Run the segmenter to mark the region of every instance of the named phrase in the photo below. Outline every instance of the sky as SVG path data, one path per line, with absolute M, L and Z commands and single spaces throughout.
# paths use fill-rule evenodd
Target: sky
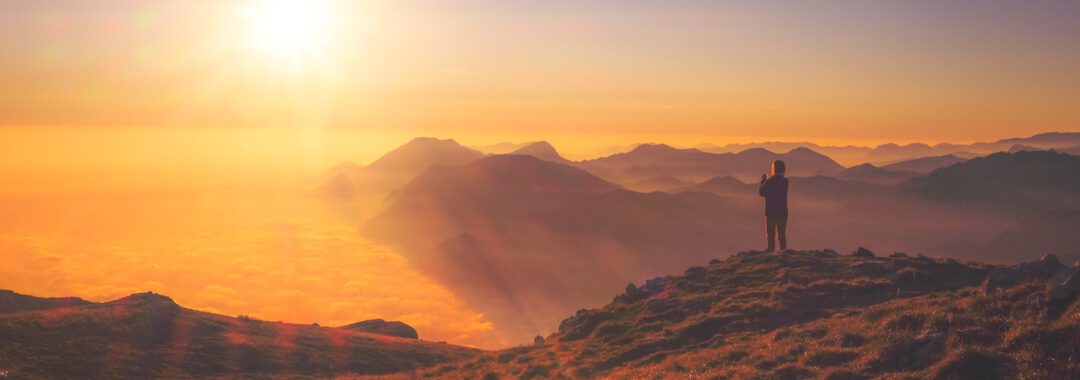
M 623 1 L 347 1 L 319 0 L 299 3 L 321 4 L 315 33 L 289 22 L 269 25 L 269 33 L 250 18 L 261 1 L 58 0 L 55 2 L 0 2 L 0 125 L 68 127 L 301 128 L 348 129 L 391 134 L 515 140 L 540 136 L 647 136 L 655 140 L 696 138 L 701 140 L 812 139 L 830 142 L 939 141 L 969 142 L 1080 128 L 1080 49 L 1080 3 L 1073 1 Z M 315 45 L 284 54 L 262 45 L 286 44 L 295 37 Z

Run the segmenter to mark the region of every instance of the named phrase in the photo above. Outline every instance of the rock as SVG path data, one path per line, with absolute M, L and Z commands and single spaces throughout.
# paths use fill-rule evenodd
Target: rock
M 918 342 L 917 347 L 913 353 L 913 361 L 916 363 L 931 363 L 935 361 L 935 357 L 942 353 L 945 347 L 945 335 L 939 332 L 930 330 L 925 332 L 916 338 Z
M 704 276 L 707 272 L 706 268 L 698 266 L 694 266 L 687 269 L 684 274 L 688 277 L 699 277 Z
M 536 345 L 540 345 L 544 344 L 545 340 L 543 336 L 537 335 L 538 336 L 534 337 L 534 344 Z
M 1048 278 L 1056 275 L 1064 269 L 1068 269 L 1052 253 L 1044 256 L 1040 260 L 1021 263 L 1015 267 L 1007 267 L 997 268 L 990 272 L 984 284 L 984 291 L 991 292 L 999 288 L 1010 286 L 1035 277 Z
M 825 250 L 814 252 L 815 255 L 821 257 L 835 257 L 838 255 L 837 254 L 834 250 L 830 249 L 825 249 Z
M 868 258 L 874 258 L 875 254 L 871 251 L 863 247 L 859 247 L 858 249 L 853 252 L 852 252 L 851 256 L 853 257 Z
M 418 334 L 414 328 L 402 322 L 396 321 L 386 321 L 382 319 L 372 319 L 359 322 L 344 326 L 342 328 L 358 331 L 383 335 L 393 336 L 411 339 L 419 339 Z
M 1064 268 L 1050 278 L 1050 298 L 1054 301 L 1063 301 L 1069 299 L 1080 291 L 1080 272 L 1074 268 Z

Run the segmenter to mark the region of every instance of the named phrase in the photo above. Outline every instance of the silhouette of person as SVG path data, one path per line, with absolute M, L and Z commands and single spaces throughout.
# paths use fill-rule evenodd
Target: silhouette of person
M 787 249 L 786 228 L 788 216 L 787 194 L 789 186 L 788 179 L 784 177 L 786 166 L 782 160 L 777 160 L 772 163 L 771 176 L 762 174 L 759 190 L 759 195 L 765 198 L 765 209 L 768 247 L 767 252 L 774 252 L 776 248 L 774 240 L 779 240 L 780 251 Z

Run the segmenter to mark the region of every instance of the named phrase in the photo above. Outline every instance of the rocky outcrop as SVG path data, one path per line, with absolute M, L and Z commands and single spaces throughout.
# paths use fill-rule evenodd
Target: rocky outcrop
M 399 321 L 386 321 L 382 319 L 371 319 L 344 326 L 342 328 L 358 331 L 398 337 L 412 339 L 419 339 L 417 331 L 409 325 Z

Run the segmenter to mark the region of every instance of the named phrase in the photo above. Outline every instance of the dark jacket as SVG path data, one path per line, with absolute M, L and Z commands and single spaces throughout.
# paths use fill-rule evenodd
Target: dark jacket
M 767 217 L 788 217 L 787 197 L 788 189 L 788 179 L 781 175 L 775 175 L 760 184 L 759 191 L 759 195 L 765 198 L 765 212 Z

